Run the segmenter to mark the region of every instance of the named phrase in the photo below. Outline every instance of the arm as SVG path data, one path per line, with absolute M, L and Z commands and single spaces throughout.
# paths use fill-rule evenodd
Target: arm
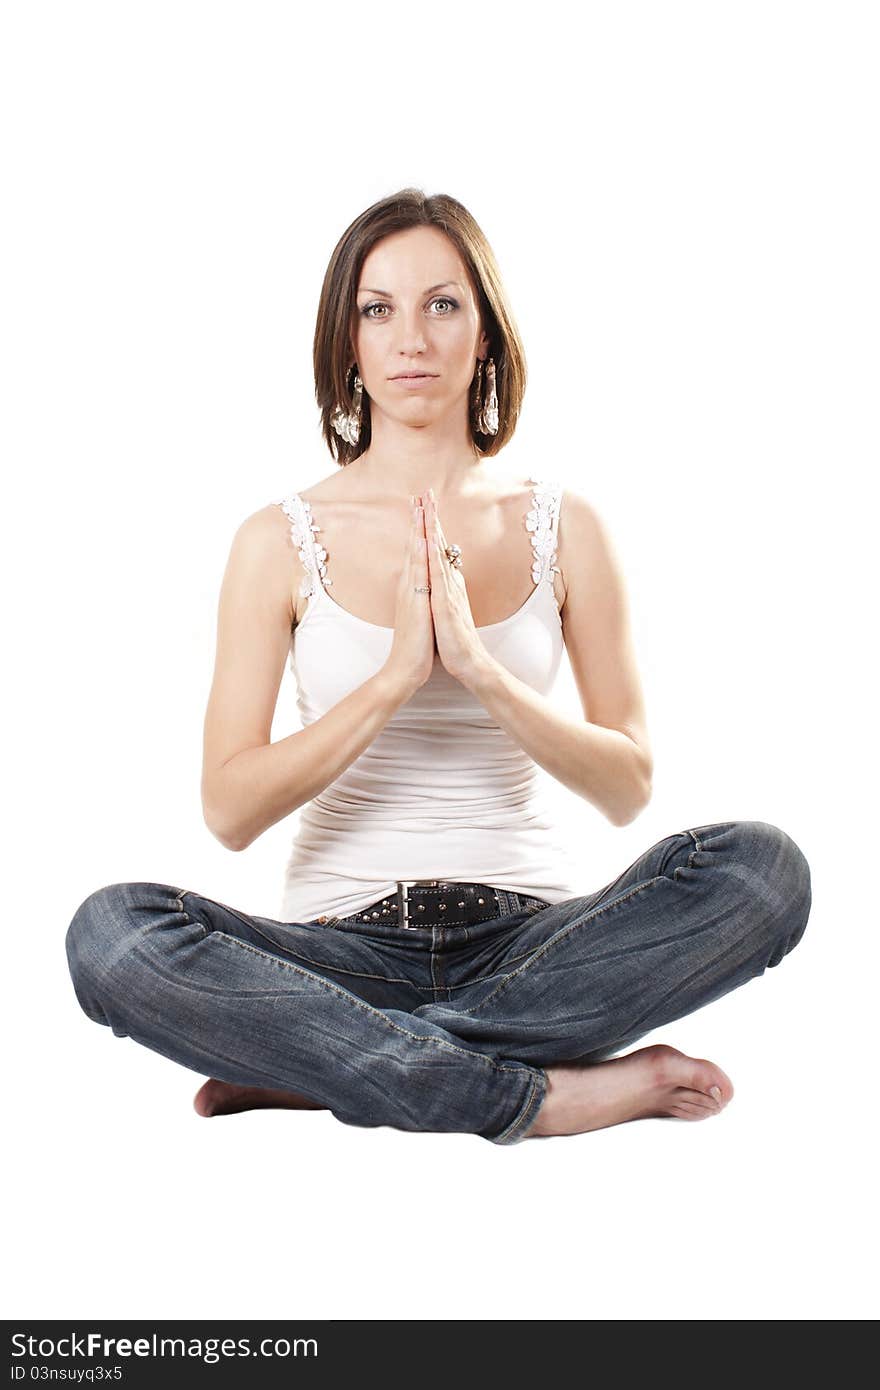
M 219 599 L 215 668 L 204 724 L 202 795 L 203 816 L 209 829 L 226 848 L 241 851 L 268 829 L 332 783 L 366 748 L 411 691 L 385 667 L 312 724 L 274 743 L 270 742 L 271 726 L 289 648 L 294 615 L 292 597 L 302 573 L 301 563 L 287 540 L 288 522 L 276 506 L 268 506 L 246 518 L 234 536 Z
M 622 572 L 605 526 L 587 501 L 567 490 L 558 530 L 557 558 L 565 583 L 565 598 L 562 608 L 563 635 L 584 712 L 584 723 L 574 721 L 551 708 L 546 698 L 515 677 L 482 647 L 463 681 L 518 744 L 555 778 L 598 808 L 615 827 L 632 822 L 650 799 L 653 764 L 646 727 L 644 704 L 633 648 Z

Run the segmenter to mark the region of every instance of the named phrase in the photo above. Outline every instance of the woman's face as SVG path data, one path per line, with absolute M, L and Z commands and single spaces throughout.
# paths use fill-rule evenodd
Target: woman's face
M 357 294 L 357 312 L 353 346 L 364 390 L 371 400 L 371 421 L 375 429 L 377 411 L 401 423 L 422 427 L 459 409 L 466 423 L 469 391 L 478 358 L 486 355 L 490 343 L 481 328 L 478 310 L 465 265 L 452 241 L 438 228 L 425 226 L 390 234 L 371 248 L 362 267 Z M 412 386 L 397 377 L 405 372 L 427 373 L 427 378 Z

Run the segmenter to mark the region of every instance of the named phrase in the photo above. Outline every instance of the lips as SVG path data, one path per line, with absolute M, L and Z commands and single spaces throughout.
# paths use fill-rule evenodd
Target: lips
M 403 379 L 407 379 L 427 377 L 432 377 L 437 374 L 422 372 L 408 372 L 404 373 L 398 374 L 391 378 L 392 380 Z

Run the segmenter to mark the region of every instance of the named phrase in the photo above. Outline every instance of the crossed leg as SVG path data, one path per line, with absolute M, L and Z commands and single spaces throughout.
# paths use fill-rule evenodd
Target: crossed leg
M 471 1045 L 489 1047 L 545 1070 L 548 1084 L 543 1101 L 522 1137 L 576 1133 L 655 1115 L 700 1120 L 718 1112 L 733 1098 L 733 1082 L 718 1065 L 661 1043 L 618 1057 L 610 1055 L 656 1028 L 692 1012 L 780 963 L 803 936 L 811 906 L 810 868 L 801 850 L 786 832 L 767 822 L 732 821 L 697 827 L 660 840 L 601 891 L 539 912 L 510 945 L 510 969 L 497 978 L 461 988 L 450 1001 L 421 1005 L 414 1015 L 435 1022 Z
M 421 1005 L 412 1012 L 475 1046 L 543 1068 L 548 1082 L 544 1098 L 522 1138 L 579 1133 L 639 1118 L 664 1116 L 697 1121 L 719 1112 L 734 1096 L 732 1081 L 720 1067 L 707 1059 L 691 1057 L 666 1044 L 650 1045 L 618 1058 L 610 1055 L 657 1027 L 689 1013 L 778 964 L 803 936 L 811 901 L 809 865 L 799 848 L 785 832 L 765 822 L 733 821 L 698 827 L 660 840 L 604 889 L 539 912 L 511 939 L 509 972 L 502 954 L 491 982 L 461 986 L 454 1001 Z M 219 1114 L 260 1106 L 321 1108 L 295 1092 L 265 1091 L 210 1080 L 199 1092 L 194 1103 L 200 1115 Z

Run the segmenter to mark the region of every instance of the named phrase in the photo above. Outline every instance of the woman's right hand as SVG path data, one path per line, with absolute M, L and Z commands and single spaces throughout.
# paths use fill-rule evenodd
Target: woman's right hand
M 420 505 L 412 504 L 409 536 L 398 586 L 393 643 L 385 668 L 400 684 L 409 696 L 422 686 L 430 676 L 436 655 L 436 644 L 428 585 L 429 580 L 424 511 Z M 415 592 L 418 587 L 424 592 Z

